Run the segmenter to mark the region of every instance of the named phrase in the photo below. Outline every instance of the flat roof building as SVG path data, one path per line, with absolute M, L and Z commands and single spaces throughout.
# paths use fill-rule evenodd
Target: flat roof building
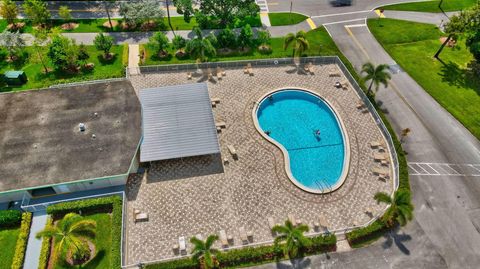
M 124 184 L 129 173 L 134 170 L 137 164 L 136 157 L 142 134 L 141 125 L 141 110 L 140 103 L 130 82 L 125 80 L 113 82 L 81 85 L 70 87 L 7 93 L 0 94 L 0 194 L 0 201 L 19 199 L 18 194 L 27 192 L 35 197 L 35 192 L 54 194 Z

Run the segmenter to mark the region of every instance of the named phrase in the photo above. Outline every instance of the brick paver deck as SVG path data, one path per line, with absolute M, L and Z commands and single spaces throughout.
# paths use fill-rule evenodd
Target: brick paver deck
M 127 260 L 129 264 L 171 257 L 176 255 L 172 248 L 180 236 L 191 237 L 201 233 L 204 238 L 209 234 L 217 233 L 222 229 L 234 237 L 234 245 L 241 245 L 239 230 L 241 226 L 254 233 L 254 242 L 273 240 L 266 219 L 271 216 L 278 222 L 284 221 L 289 213 L 312 227 L 322 213 L 328 220 L 331 230 L 344 228 L 368 222 L 372 217 L 366 212 L 369 207 L 378 213 L 383 208 L 373 200 L 373 194 L 379 191 L 391 192 L 393 188 L 392 180 L 380 181 L 371 172 L 372 167 L 380 167 L 372 158 L 374 150 L 369 147 L 369 141 L 384 139 L 372 116 L 368 113 L 362 113 L 356 107 L 360 99 L 353 89 L 344 90 L 335 88 L 333 83 L 345 79 L 327 76 L 332 65 L 315 66 L 315 75 L 298 74 L 293 66 L 286 66 L 254 68 L 255 76 L 245 75 L 242 69 L 227 70 L 227 75 L 220 81 L 208 82 L 211 98 L 220 98 L 222 102 L 213 109 L 216 121 L 225 121 L 227 126 L 218 136 L 223 154 L 157 162 L 153 164 L 145 177 L 131 176 L 128 185 L 128 215 L 132 216 L 134 208 L 149 213 L 149 221 L 134 223 L 130 217 L 127 224 Z M 294 186 L 286 175 L 282 152 L 258 133 L 253 124 L 252 111 L 254 104 L 264 94 L 276 88 L 300 87 L 314 91 L 331 103 L 343 121 L 350 141 L 350 167 L 345 184 L 333 193 L 320 195 L 307 193 Z M 136 90 L 153 87 L 195 82 L 198 78 L 189 81 L 185 72 L 131 76 L 131 80 Z M 236 148 L 240 159 L 234 161 L 226 147 L 231 144 Z M 229 163 L 222 166 L 223 158 L 229 158 Z

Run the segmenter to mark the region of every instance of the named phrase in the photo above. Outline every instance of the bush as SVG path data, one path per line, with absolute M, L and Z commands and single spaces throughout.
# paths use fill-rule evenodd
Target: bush
M 376 221 L 369 225 L 363 228 L 356 229 L 350 232 L 346 233 L 347 240 L 352 247 L 360 247 L 365 243 L 375 239 L 381 236 L 388 228 L 386 227 L 384 222 L 380 220 L 376 220 Z
M 111 259 L 110 263 L 112 268 L 121 268 L 121 255 L 122 215 L 123 207 L 122 198 L 119 196 L 110 196 L 108 197 L 97 198 L 54 204 L 47 207 L 47 213 L 52 215 L 56 218 L 62 217 L 66 214 L 71 212 L 78 213 L 81 211 L 82 214 L 100 212 L 112 212 L 112 231 Z
M 260 45 L 257 50 L 259 50 L 257 51 L 261 54 L 267 55 L 265 54 L 271 54 L 272 52 L 272 48 L 268 45 Z
M 0 227 L 9 227 L 19 225 L 22 219 L 22 215 L 21 211 L 15 210 L 1 210 L 0 213 Z
M 147 265 L 145 269 L 195 269 L 200 268 L 200 266 L 197 261 L 195 261 L 189 258 L 186 258 L 182 259 L 174 260 L 170 261 L 156 264 Z
M 128 43 L 126 43 L 123 45 L 122 56 L 122 65 L 125 67 L 127 67 L 129 63 L 129 47 Z
M 51 242 L 51 240 L 47 238 L 43 238 L 40 255 L 38 269 L 45 269 L 47 268 L 50 254 Z M 49 217 L 47 220 L 46 226 L 51 226 L 53 223 L 53 219 Z
M 30 228 L 32 217 L 32 213 L 28 212 L 24 212 L 22 215 L 22 218 L 20 230 L 17 241 L 15 251 L 11 268 L 14 269 L 20 269 L 24 266 L 23 265 L 28 238 L 30 233 Z
M 327 235 L 322 235 L 311 238 L 312 244 L 312 246 L 308 247 L 306 251 L 307 254 L 314 254 L 324 252 L 336 251 L 336 245 L 337 239 L 335 235 L 333 234 L 329 234 Z
M 232 49 L 237 47 L 237 41 L 235 33 L 229 28 L 225 28 L 218 33 L 217 38 L 218 42 L 218 46 L 221 48 L 232 48 Z
M 176 35 L 172 40 L 172 44 L 174 48 L 178 50 L 184 48 L 185 48 L 186 44 L 186 39 L 179 35 Z

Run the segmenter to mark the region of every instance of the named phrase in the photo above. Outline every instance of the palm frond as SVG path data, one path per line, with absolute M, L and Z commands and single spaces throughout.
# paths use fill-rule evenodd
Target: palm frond
M 289 33 L 285 36 L 284 43 L 284 50 L 286 50 L 295 39 L 295 35 L 293 33 Z
M 209 236 L 208 237 L 206 240 L 205 245 L 207 249 L 210 249 L 214 243 L 214 242 L 218 240 L 219 236 L 214 234 Z
M 392 204 L 392 200 L 390 196 L 387 193 L 383 192 L 377 192 L 374 196 L 374 198 L 377 202 L 378 203 L 382 202 L 388 204 Z

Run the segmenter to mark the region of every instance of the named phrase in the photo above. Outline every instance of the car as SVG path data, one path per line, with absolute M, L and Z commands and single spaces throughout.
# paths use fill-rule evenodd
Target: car
M 352 0 L 335 0 L 331 1 L 331 3 L 333 6 L 351 6 L 352 4 Z

